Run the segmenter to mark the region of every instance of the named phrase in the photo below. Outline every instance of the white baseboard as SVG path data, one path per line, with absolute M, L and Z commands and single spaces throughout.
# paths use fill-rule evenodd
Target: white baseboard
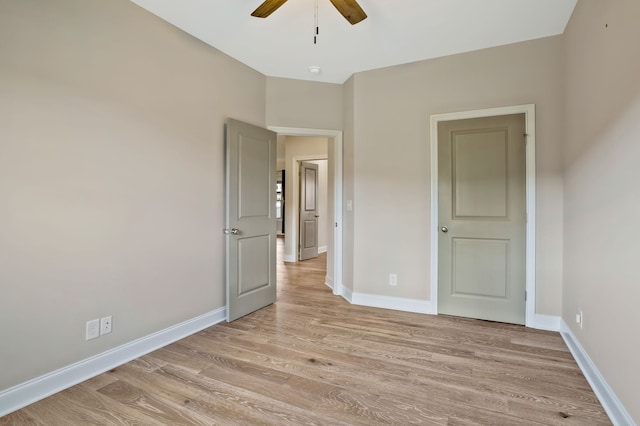
M 326 285 L 333 290 L 334 288 L 334 283 L 333 278 L 327 275 L 326 277 L 325 275 L 325 285 Z
M 319 254 L 327 252 L 328 248 L 327 246 L 319 246 L 318 248 L 318 252 Z
M 352 293 L 350 302 L 356 305 L 360 305 L 387 309 L 426 314 L 432 314 L 432 307 L 430 301 L 426 301 L 413 299 L 379 295 L 360 293 Z
M 615 394 L 599 371 L 565 321 L 561 319 L 561 334 L 570 351 L 606 412 L 614 425 L 625 426 L 634 426 L 635 422 Z
M 344 286 L 339 294 L 351 304 L 374 307 L 411 312 L 427 314 L 436 314 L 430 301 L 412 299 L 368 294 L 353 292 Z M 550 331 L 560 332 L 561 317 L 557 316 L 553 316 L 540 314 L 536 314 L 534 318 L 534 324 L 533 328 Z
M 344 299 L 350 303 L 352 303 L 353 294 L 351 289 L 350 289 L 343 285 L 340 293 L 339 293 Z
M 294 255 L 289 255 L 285 254 L 284 258 L 284 262 L 296 262 L 298 261 L 296 256 Z
M 226 306 L 141 338 L 33 379 L 0 392 L 0 417 L 10 413 L 42 399 L 153 351 L 218 323 L 226 319 Z
M 534 321 L 533 328 L 543 330 L 550 331 L 559 332 L 561 328 L 561 317 L 557 316 L 546 315 L 540 314 L 534 314 Z

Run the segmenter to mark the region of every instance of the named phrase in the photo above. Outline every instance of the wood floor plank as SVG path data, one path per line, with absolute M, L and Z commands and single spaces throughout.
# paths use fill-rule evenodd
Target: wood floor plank
M 33 426 L 39 424 L 33 418 L 29 416 L 26 410 L 21 410 L 10 414 L 11 415 L 0 417 L 0 426 Z
M 60 416 L 68 422 L 74 424 L 72 413 L 77 412 L 81 415 L 89 411 L 93 414 L 94 419 L 77 424 L 116 425 L 157 425 L 161 424 L 158 420 L 126 407 L 107 397 L 87 386 L 86 382 L 68 389 L 60 393 L 61 397 L 65 400 L 64 409 Z
M 383 380 L 376 380 L 383 377 L 367 372 L 360 371 L 364 365 L 356 362 L 356 369 L 359 373 L 353 376 L 344 374 L 339 357 L 331 357 L 329 361 L 318 358 L 309 358 L 308 353 L 300 352 L 278 345 L 268 344 L 263 347 L 253 346 L 249 349 L 244 349 L 242 345 L 231 344 L 219 349 L 218 353 L 226 355 L 228 358 L 258 365 L 262 365 L 270 370 L 274 370 L 286 377 L 287 384 L 292 377 L 308 379 L 315 382 L 312 391 L 318 397 L 318 389 L 321 383 L 328 384 L 342 392 L 346 389 L 365 389 L 372 386 L 376 389 L 385 388 L 388 384 Z M 404 390 L 392 383 L 395 393 L 394 400 L 399 404 L 409 405 L 416 402 L 407 400 Z M 206 349 L 206 342 L 202 342 L 203 346 L 198 347 L 199 351 Z M 435 404 L 432 408 L 432 416 L 435 418 Z M 293 386 L 299 390 L 301 386 Z
M 153 388 L 145 388 L 137 386 L 131 383 L 134 379 L 128 378 L 127 381 L 123 380 L 119 380 L 108 385 L 98 390 L 99 393 L 109 397 L 134 411 L 136 411 L 154 419 L 154 421 L 160 424 L 185 425 L 206 425 L 211 424 L 210 418 L 203 418 L 198 414 L 187 408 L 191 399 L 177 392 L 169 397 L 165 392 L 160 394 Z
M 0 419 L 0 425 L 70 426 L 79 425 L 406 425 L 607 425 L 611 423 L 558 333 L 528 329 L 521 326 L 445 316 L 431 316 L 351 305 L 324 285 L 326 253 L 316 259 L 295 263 L 278 262 L 278 302 L 232 323 L 218 324 L 13 413 Z M 282 255 L 283 245 L 281 239 L 277 247 Z
M 323 419 L 308 411 L 289 404 L 282 404 L 272 399 L 268 396 L 248 391 L 235 384 L 231 385 L 208 377 L 201 374 L 197 374 L 190 370 L 167 365 L 163 369 L 165 373 L 203 391 L 197 399 L 199 409 L 214 413 L 227 418 L 220 424 L 236 424 L 249 425 L 289 424 L 293 425 L 308 424 L 324 424 Z M 342 425 L 342 422 L 336 422 L 336 425 Z

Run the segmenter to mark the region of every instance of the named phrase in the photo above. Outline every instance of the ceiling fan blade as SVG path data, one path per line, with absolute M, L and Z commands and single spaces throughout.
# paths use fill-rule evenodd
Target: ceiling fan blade
M 359 5 L 356 0 L 330 0 L 331 2 L 342 15 L 353 25 L 354 25 L 368 17 L 364 11 Z
M 266 18 L 284 4 L 288 0 L 265 0 L 255 11 L 250 14 L 255 17 Z

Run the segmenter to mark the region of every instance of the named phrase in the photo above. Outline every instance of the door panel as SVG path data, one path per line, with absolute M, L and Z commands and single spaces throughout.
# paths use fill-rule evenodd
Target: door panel
M 226 269 L 227 321 L 232 321 L 276 301 L 276 217 L 275 213 L 276 145 L 276 134 L 268 130 L 235 120 L 229 119 L 226 132 L 226 226 L 227 230 L 226 245 Z
M 311 164 L 305 163 L 307 165 L 303 164 L 303 168 L 305 176 L 303 180 L 304 184 L 304 211 L 316 211 L 317 209 L 316 203 L 317 193 L 316 189 L 317 185 L 317 176 L 318 168 L 316 164 L 309 165 Z
M 305 162 L 301 162 L 300 185 L 300 198 L 301 202 L 300 211 L 300 252 L 299 259 L 303 260 L 318 257 L 318 241 L 317 237 L 318 231 L 317 191 L 318 185 L 318 165 L 313 163 Z
M 264 288 L 270 284 L 269 278 L 269 246 L 270 240 L 269 236 L 259 236 L 250 238 L 238 238 L 238 270 L 239 274 L 237 295 L 243 296 L 250 292 Z
M 453 238 L 453 250 L 452 257 L 453 261 L 452 288 L 452 295 L 459 296 L 488 297 L 505 299 L 508 294 L 508 280 L 506 275 L 509 244 L 507 240 L 472 239 L 464 238 Z M 473 268 L 468 267 L 473 264 Z
M 459 132 L 454 132 L 452 136 L 453 143 L 452 158 L 453 175 L 454 213 L 455 218 L 506 218 L 508 202 L 507 191 L 507 135 L 505 130 L 499 131 L 475 132 L 471 133 Z
M 440 122 L 438 132 L 439 192 L 439 217 L 441 230 L 439 236 L 439 284 L 438 313 L 520 324 L 525 323 L 525 215 L 526 209 L 525 186 L 525 128 L 524 113 L 507 116 Z
M 239 177 L 238 186 L 239 203 L 238 207 L 239 215 L 239 219 L 245 219 L 253 217 L 261 217 L 265 218 L 269 217 L 271 208 L 271 189 L 269 176 L 271 172 L 271 166 L 265 159 L 269 160 L 269 144 L 263 140 L 253 137 L 249 134 L 241 134 L 239 139 L 238 170 Z

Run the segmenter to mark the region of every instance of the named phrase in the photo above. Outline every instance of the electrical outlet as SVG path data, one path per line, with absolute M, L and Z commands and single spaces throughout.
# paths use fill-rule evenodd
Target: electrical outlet
M 389 275 L 389 285 L 392 286 L 397 286 L 397 274 L 392 274 L 394 273 L 390 274 Z
M 100 321 L 99 319 L 95 319 L 86 322 L 86 340 L 91 340 L 99 337 L 100 335 Z
M 112 329 L 112 316 L 108 316 L 100 319 L 100 335 L 111 333 Z

